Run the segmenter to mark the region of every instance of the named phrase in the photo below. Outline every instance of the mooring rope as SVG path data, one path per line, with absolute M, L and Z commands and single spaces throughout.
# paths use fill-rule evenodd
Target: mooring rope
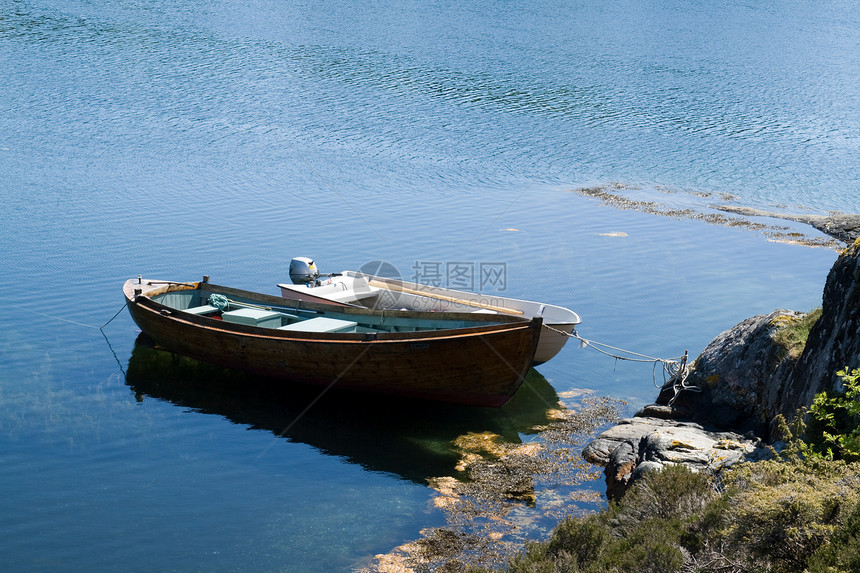
M 110 320 L 109 320 L 98 329 L 102 331 L 103 331 L 103 329 L 109 325 L 126 307 L 124 303 L 118 310 L 111 318 Z
M 94 325 L 73 320 L 60 316 L 46 313 L 21 305 L 8 302 L 4 304 L 35 314 L 51 319 L 79 326 L 96 330 L 101 330 L 108 326 L 122 311 L 126 306 L 124 303 L 111 318 L 101 326 Z
M 577 339 L 583 347 L 590 347 L 601 353 L 617 360 L 654 364 L 653 375 L 653 384 L 658 388 L 663 387 L 657 385 L 656 370 L 658 363 L 662 368 L 664 375 L 664 386 L 668 381 L 672 381 L 675 395 L 669 403 L 671 405 L 679 393 L 683 390 L 702 391 L 695 386 L 689 386 L 685 384 L 688 373 L 687 365 L 688 355 L 687 350 L 682 357 L 674 358 L 658 358 L 587 339 L 579 335 L 575 329 L 569 333 L 543 323 L 545 328 L 565 336 Z
M 214 307 L 224 312 L 228 311 L 230 308 L 230 300 L 225 296 L 221 294 L 215 294 L 210 295 L 209 300 L 209 304 Z
M 64 322 L 78 326 L 95 330 L 99 330 L 105 340 L 119 367 L 125 377 L 125 371 L 104 330 L 113 320 L 117 318 L 126 307 L 123 303 L 113 316 L 106 322 L 100 326 L 89 324 L 59 316 L 49 314 L 38 311 L 16 304 L 11 304 L 11 306 L 31 312 L 50 319 Z

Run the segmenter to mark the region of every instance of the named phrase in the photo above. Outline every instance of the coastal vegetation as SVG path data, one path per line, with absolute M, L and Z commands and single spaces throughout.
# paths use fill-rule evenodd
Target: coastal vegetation
M 776 423 L 781 433 L 769 460 L 742 463 L 722 470 L 717 476 L 694 472 L 684 466 L 670 466 L 661 471 L 648 471 L 623 497 L 596 514 L 564 519 L 547 541 L 532 543 L 509 563 L 507 570 L 516 573 L 589 572 L 657 572 L 686 571 L 725 573 L 748 571 L 815 572 L 860 571 L 860 387 L 860 370 L 840 370 L 844 391 L 818 393 L 806 417 L 801 410 L 790 427 L 780 415 Z
M 856 463 L 795 458 L 744 464 L 725 473 L 716 489 L 708 476 L 677 466 L 649 474 L 634 485 L 625 497 L 601 512 L 584 518 L 570 518 L 561 523 L 548 541 L 532 544 L 509 564 L 508 571 L 520 573 L 581 572 L 660 572 L 677 571 L 720 572 L 767 571 L 857 571 L 860 566 L 860 472 Z

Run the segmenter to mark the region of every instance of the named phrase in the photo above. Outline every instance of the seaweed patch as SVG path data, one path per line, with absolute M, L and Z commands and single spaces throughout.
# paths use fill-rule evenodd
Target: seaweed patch
M 833 214 L 829 216 L 784 214 L 724 204 L 710 204 L 711 199 L 718 199 L 724 203 L 735 201 L 737 197 L 724 193 L 714 194 L 703 192 L 681 192 L 658 186 L 645 189 L 638 186 L 619 183 L 572 189 L 571 192 L 596 199 L 613 208 L 636 211 L 679 219 L 699 220 L 711 224 L 746 229 L 763 233 L 770 241 L 794 244 L 811 247 L 821 247 L 841 249 L 846 236 L 841 226 L 832 224 L 842 215 Z M 750 219 L 750 217 L 780 219 L 811 226 L 831 236 L 815 236 L 784 225 L 768 224 Z
M 464 480 L 446 476 L 428 478 L 428 484 L 437 492 L 432 504 L 444 513 L 446 524 L 441 527 L 424 529 L 420 539 L 401 545 L 385 555 L 376 555 L 364 572 L 463 571 L 475 566 L 498 567 L 519 551 L 526 541 L 545 535 L 566 516 L 586 513 L 597 508 L 601 501 L 601 492 L 589 485 L 603 474 L 583 459 L 580 451 L 597 430 L 618 419 L 618 413 L 624 402 L 608 398 L 586 396 L 574 407 L 548 410 L 546 424 L 532 428 L 534 432 L 526 443 L 507 442 L 494 433 L 470 433 L 459 436 L 454 443 L 461 457 L 457 469 L 465 474 Z

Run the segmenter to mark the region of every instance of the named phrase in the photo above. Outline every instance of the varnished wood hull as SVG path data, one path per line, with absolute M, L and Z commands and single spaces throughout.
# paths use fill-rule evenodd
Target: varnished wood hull
M 134 280 L 126 283 L 124 290 L 130 314 L 141 330 L 166 349 L 204 361 L 268 377 L 334 388 L 384 393 L 481 406 L 502 406 L 516 392 L 530 368 L 541 329 L 541 319 L 523 320 L 484 326 L 476 321 L 474 327 L 434 331 L 380 333 L 376 334 L 287 332 L 253 326 L 233 324 L 170 309 L 149 297 L 166 289 L 208 289 L 249 296 L 255 294 L 202 283 L 168 286 L 164 283 L 147 284 Z M 282 298 L 257 295 L 269 302 L 295 304 Z M 356 315 L 377 312 L 360 309 L 345 309 Z

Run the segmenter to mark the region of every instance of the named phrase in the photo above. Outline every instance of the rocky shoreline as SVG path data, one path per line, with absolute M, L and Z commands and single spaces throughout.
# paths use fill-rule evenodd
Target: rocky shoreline
M 790 419 L 810 405 L 814 396 L 823 390 L 840 390 L 837 370 L 860 367 L 860 241 L 855 237 L 853 244 L 844 250 L 831 269 L 824 288 L 822 308 L 813 315 L 783 309 L 745 320 L 714 339 L 690 367 L 666 382 L 654 404 L 645 407 L 632 418 L 624 420 L 600 434 L 583 449 L 583 458 L 604 468 L 609 499 L 619 499 L 633 482 L 645 472 L 668 465 L 681 464 L 694 470 L 713 473 L 742 461 L 768 459 L 781 444 L 775 441 L 774 425 L 779 416 Z M 831 223 L 845 236 L 858 235 L 860 216 L 850 216 Z M 792 340 L 786 332 L 802 332 L 802 340 Z

